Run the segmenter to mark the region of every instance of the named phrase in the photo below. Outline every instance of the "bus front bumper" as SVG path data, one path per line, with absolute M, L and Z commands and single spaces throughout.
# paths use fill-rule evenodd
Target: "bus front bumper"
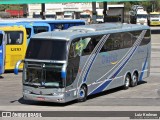
M 41 95 L 31 94 L 23 92 L 23 98 L 26 100 L 40 101 L 49 102 L 63 103 L 65 103 L 64 94 L 54 96 L 50 95 Z

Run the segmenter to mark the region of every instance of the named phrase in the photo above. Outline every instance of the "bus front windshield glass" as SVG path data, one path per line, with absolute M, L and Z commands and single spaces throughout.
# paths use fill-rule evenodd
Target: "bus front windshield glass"
M 103 19 L 103 15 L 97 15 L 97 19 Z
M 31 39 L 31 40 L 27 49 L 26 56 L 27 59 L 31 59 L 46 60 L 53 60 L 62 61 L 66 60 L 67 43 L 65 40 L 55 40 L 39 39 L 33 39 L 35 38 Z
M 62 78 L 61 77 L 61 69 L 59 68 L 54 68 L 48 67 L 48 68 L 46 67 L 42 69 L 28 68 L 30 67 L 26 68 L 27 70 L 26 74 L 26 78 L 24 82 L 25 85 L 43 86 L 44 87 L 60 88 L 64 87 L 64 83 L 63 85 L 64 82 Z
M 160 18 L 160 14 L 150 14 L 150 17 L 153 18 Z
M 0 47 L 2 44 L 3 38 L 3 34 L 0 34 Z
M 147 18 L 147 15 L 146 15 L 140 14 L 142 15 L 137 15 L 137 18 Z
M 40 39 L 36 39 L 32 38 L 28 46 L 26 54 L 26 59 L 46 60 L 63 61 L 67 60 L 66 59 L 67 47 L 67 42 L 64 40 L 56 40 Z M 38 63 L 44 66 L 43 67 L 43 68 L 35 68 L 28 66 L 26 66 L 26 77 L 24 81 L 24 84 L 29 85 L 39 86 L 50 87 L 55 87 L 57 88 L 64 87 L 63 79 L 61 77 L 61 72 L 63 64 L 58 64 L 45 63 L 45 66 L 44 63 Z
M 16 45 L 24 43 L 23 42 L 23 32 L 21 31 L 6 31 L 5 34 L 5 40 L 7 45 Z
M 48 26 L 34 26 L 34 32 L 35 34 L 43 32 L 47 32 L 49 30 Z

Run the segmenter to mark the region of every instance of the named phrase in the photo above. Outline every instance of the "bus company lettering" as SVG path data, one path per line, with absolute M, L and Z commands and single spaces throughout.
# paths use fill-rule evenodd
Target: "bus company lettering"
M 11 48 L 11 51 L 21 51 L 21 48 Z
M 102 64 L 116 64 L 118 60 L 117 56 L 118 58 L 118 55 L 116 54 L 103 54 L 102 57 Z

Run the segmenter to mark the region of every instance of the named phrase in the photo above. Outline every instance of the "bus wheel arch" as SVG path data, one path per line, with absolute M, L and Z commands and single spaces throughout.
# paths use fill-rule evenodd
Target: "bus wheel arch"
M 86 83 L 82 84 L 78 92 L 78 102 L 82 102 L 86 101 L 88 92 L 88 88 L 86 84 L 84 84 Z
M 138 71 L 134 71 L 132 77 L 130 84 L 131 87 L 135 87 L 137 85 L 139 76 Z
M 125 76 L 125 78 L 123 87 L 124 89 L 128 89 L 130 85 L 131 81 L 131 73 L 129 71 Z

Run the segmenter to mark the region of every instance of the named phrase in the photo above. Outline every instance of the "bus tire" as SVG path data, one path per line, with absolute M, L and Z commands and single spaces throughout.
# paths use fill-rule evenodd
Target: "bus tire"
M 86 85 L 82 85 L 79 91 L 78 95 L 79 99 L 78 97 L 78 102 L 82 102 L 86 101 L 87 97 L 87 89 Z
M 134 72 L 134 75 L 133 73 L 132 78 L 130 84 L 131 87 L 135 87 L 137 85 L 138 81 L 138 73 L 136 72 Z
M 128 73 L 125 78 L 124 85 L 123 87 L 125 90 L 129 88 L 131 80 L 131 77 Z

